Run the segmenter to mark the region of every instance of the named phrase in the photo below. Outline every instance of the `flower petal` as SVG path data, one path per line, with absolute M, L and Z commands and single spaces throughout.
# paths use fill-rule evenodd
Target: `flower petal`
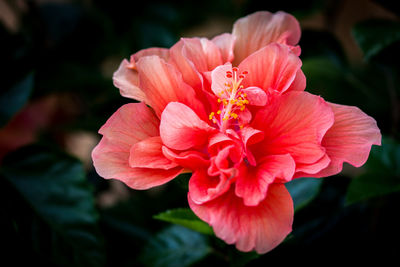
M 247 57 L 256 51 L 269 44 L 275 42 L 281 43 L 286 45 L 293 46 L 297 44 L 300 38 L 301 32 L 298 21 L 291 15 L 281 11 L 274 14 L 266 11 L 259 11 L 240 19 L 235 22 L 232 33 L 236 38 L 234 54 L 235 56 L 234 65 L 238 64 Z
M 293 82 L 296 81 L 296 89 L 302 86 L 303 78 L 302 74 L 296 79 L 302 63 L 300 59 L 283 45 L 275 43 L 264 47 L 248 57 L 239 65 L 239 69 L 245 71 L 249 71 L 242 83 L 244 87 L 255 86 L 261 88 L 267 92 L 277 92 L 282 93 L 289 89 Z
M 123 106 L 114 113 L 100 129 L 98 132 L 111 141 L 130 146 L 149 137 L 159 136 L 159 119 L 155 116 L 154 112 L 143 103 L 131 103 Z
M 176 152 L 170 149 L 163 145 L 162 149 L 163 153 L 166 157 L 180 166 L 187 168 L 191 170 L 195 170 L 201 168 L 205 168 L 209 166 L 209 160 L 206 159 L 206 155 L 200 152 L 196 151 L 190 151 Z
M 296 172 L 293 178 L 310 177 L 310 176 L 315 177 L 315 174 L 319 172 L 330 164 L 331 160 L 327 154 L 325 154 L 322 158 L 315 162 L 310 164 L 302 163 L 297 163 L 296 166 Z
M 264 157 L 255 167 L 250 166 L 243 168 L 236 181 L 235 194 L 239 197 L 243 198 L 244 205 L 249 206 L 257 206 L 266 197 L 268 188 L 276 179 L 283 181 L 288 181 L 292 179 L 296 165 L 293 159 L 288 153 L 284 155 L 273 155 Z
M 146 96 L 147 102 L 155 111 L 158 116 L 160 116 L 164 108 L 169 102 L 176 101 L 183 103 L 189 106 L 201 116 L 205 116 L 204 108 L 200 101 L 197 100 L 194 90 L 190 86 L 183 82 L 181 73 L 172 65 L 165 62 L 164 60 L 157 56 L 146 56 L 148 57 L 143 57 L 138 61 L 137 66 L 139 74 L 140 85 Z
M 211 79 L 212 81 L 211 88 L 214 94 L 222 98 L 229 99 L 230 95 L 227 91 L 227 85 L 226 85 L 228 81 L 226 77 L 226 72 L 228 71 L 232 72 L 232 66 L 229 62 L 227 64 L 216 67 L 211 73 Z
M 261 106 L 263 106 L 267 104 L 268 98 L 267 94 L 262 89 L 257 87 L 252 86 L 242 89 L 241 91 L 247 95 L 246 98 L 248 100 L 250 105 Z
M 154 137 L 150 137 L 133 145 L 130 150 L 129 165 L 133 168 L 146 168 L 169 169 L 179 166 L 164 156 L 162 149 L 163 144 L 159 135 Z
M 131 98 L 140 101 L 145 101 L 146 97 L 142 90 L 139 87 L 139 79 L 137 71 L 133 67 L 131 63 L 125 59 L 124 59 L 117 70 L 113 75 L 113 83 L 115 87 L 119 88 L 120 94 L 124 97 Z
M 178 150 L 185 150 L 194 147 L 198 147 L 206 144 L 210 135 L 216 132 L 216 129 L 208 125 L 207 123 L 200 119 L 192 109 L 185 105 L 177 102 L 172 102 L 167 105 L 161 116 L 160 131 L 160 135 L 163 142 L 167 147 Z
M 232 61 L 234 57 L 233 49 L 234 49 L 235 38 L 232 34 L 226 33 L 221 34 L 215 37 L 211 40 L 220 50 L 222 58 L 222 62 L 223 64 L 227 62 L 232 62 Z
M 169 50 L 164 48 L 150 48 L 139 51 L 130 57 L 130 62 L 125 59 L 122 61 L 117 71 L 113 75 L 113 80 L 114 86 L 120 89 L 120 94 L 125 97 L 134 99 L 140 101 L 145 101 L 146 99 L 144 92 L 139 88 L 139 79 L 136 67 L 136 63 L 141 57 L 145 56 L 156 55 L 167 60 L 169 56 Z
M 205 169 L 197 169 L 193 174 L 189 181 L 189 193 L 190 191 L 192 201 L 197 204 L 201 204 L 209 201 L 216 198 L 227 191 L 229 188 L 231 183 L 228 178 L 225 174 L 214 175 L 214 176 L 209 175 Z
M 357 107 L 341 105 L 329 103 L 334 113 L 335 121 L 333 125 L 327 132 L 322 140 L 322 144 L 331 160 L 329 166 L 325 169 L 313 176 L 320 177 L 333 175 L 339 173 L 342 169 L 343 162 L 347 162 L 354 166 L 359 167 L 365 163 L 368 158 L 370 151 L 372 145 L 381 145 L 381 134 L 376 122 L 373 118 L 367 115 L 358 108 Z
M 295 78 L 287 90 L 288 91 L 304 91 L 306 87 L 306 78 L 302 70 L 300 69 L 299 68 L 296 74 Z
M 334 118 L 331 107 L 320 97 L 304 92 L 294 91 L 270 99 L 270 103 L 258 112 L 251 125 L 252 127 L 263 131 L 265 136 L 264 141 L 251 147 L 252 152 L 256 155 L 256 158 L 261 158 L 266 155 L 289 154 L 292 156 L 296 163 L 315 163 L 325 155 L 325 148 L 320 145 L 323 137 L 327 131 L 333 124 Z
M 212 226 L 217 237 L 222 239 L 229 244 L 235 243 L 238 250 L 246 252 L 251 250 L 255 250 L 259 253 L 265 253 L 271 250 L 281 243 L 287 235 L 291 231 L 293 219 L 293 203 L 290 195 L 283 184 L 271 184 L 266 197 L 258 206 L 245 206 L 241 198 L 236 196 L 233 188 L 219 197 L 211 201 L 200 205 L 193 202 L 190 191 L 188 195 L 189 205 L 197 216 L 208 223 Z
M 101 176 L 108 179 L 113 178 L 120 180 L 135 189 L 147 189 L 167 182 L 172 179 L 182 171 L 181 167 L 172 168 L 168 170 L 143 168 L 132 168 L 129 164 L 130 150 L 133 145 L 145 139 L 159 135 L 158 130 L 159 121 L 151 109 L 142 103 L 133 103 L 122 106 L 118 111 L 114 113 L 106 123 L 98 132 L 104 136 L 92 152 L 92 157 L 96 171 Z
M 182 74 L 182 76 L 185 82 L 195 89 L 198 94 L 201 94 L 203 87 L 203 77 L 201 74 L 212 70 L 219 65 L 223 65 L 223 60 L 220 49 L 215 43 L 205 38 L 181 38 L 181 40 L 170 49 L 171 53 L 171 61 Z M 221 38 L 216 39 L 221 46 Z
M 183 38 L 184 45 L 183 48 L 183 52 L 187 59 L 191 61 L 197 71 L 202 72 L 213 70 L 216 67 L 223 64 L 221 53 L 218 46 L 211 41 L 206 38 Z

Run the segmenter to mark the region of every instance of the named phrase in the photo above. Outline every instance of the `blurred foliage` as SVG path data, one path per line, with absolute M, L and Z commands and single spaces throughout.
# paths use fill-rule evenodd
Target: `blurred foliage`
M 211 227 L 206 223 L 202 221 L 195 215 L 191 209 L 187 208 L 179 208 L 181 209 L 168 210 L 159 214 L 155 215 L 154 218 L 160 220 L 172 223 L 181 225 L 198 232 L 205 234 L 212 235 L 213 231 Z
M 74 265 L 79 266 L 101 266 L 105 263 L 103 240 L 98 228 L 98 213 L 94 206 L 93 193 L 89 184 L 85 177 L 82 165 L 79 161 L 63 153 L 45 146 L 33 145 L 19 149 L 6 157 L 0 170 L 0 174 L 2 178 L 2 188 L 6 194 L 10 188 L 19 192 L 15 194 L 7 194 L 2 197 L 8 213 L 16 235 L 30 244 L 43 260 L 51 265 L 68 266 Z M 23 214 L 19 214 L 19 202 L 27 207 L 29 211 Z
M 47 145 L 33 145 L 9 152 L 0 165 L 2 211 L 3 217 L 0 229 L 6 247 L 3 260 L 18 265 L 34 263 L 41 266 L 215 266 L 264 266 L 268 264 L 310 263 L 319 259 L 354 259 L 360 264 L 375 259 L 392 261 L 398 257 L 399 245 L 391 242 L 400 238 L 399 221 L 395 215 L 400 203 L 399 159 L 400 97 L 399 8 L 393 1 L 377 0 L 372 2 L 389 11 L 398 19 L 362 20 L 352 26 L 353 37 L 363 55 L 362 62 L 352 62 L 334 28 L 347 1 L 316 0 L 310 1 L 268 1 L 206 0 L 201 2 L 181 1 L 143 1 L 140 6 L 134 1 L 81 1 L 77 0 L 65 1 L 3 0 L 10 6 L 19 22 L 18 31 L 12 31 L 1 22 L 0 27 L 2 85 L 0 95 L 0 127 L 5 131 L 12 120 L 33 101 L 39 101 L 50 95 L 58 97 L 57 109 L 50 109 L 53 119 L 34 135 Z M 321 96 L 328 101 L 360 107 L 366 113 L 376 119 L 385 138 L 382 147 L 373 147 L 370 158 L 362 170 L 347 169 L 339 175 L 323 179 L 300 178 L 288 183 L 287 187 L 293 197 L 296 213 L 292 232 L 282 244 L 268 254 L 243 253 L 211 235 L 211 228 L 198 219 L 188 208 L 181 208 L 188 201 L 186 196 L 189 174 L 182 175 L 167 185 L 149 191 L 136 191 L 123 188 L 129 193 L 127 198 L 104 205 L 101 198 L 110 193 L 120 197 L 122 193 L 114 190 L 110 182 L 99 177 L 92 168 L 84 168 L 82 162 L 66 154 L 69 134 L 79 130 L 95 134 L 108 117 L 122 105 L 132 101 L 121 97 L 112 83 L 112 76 L 122 59 L 141 49 L 154 46 L 169 47 L 185 34 L 203 30 L 201 25 L 212 25 L 219 29 L 219 20 L 231 24 L 238 18 L 258 10 L 283 11 L 291 13 L 301 20 L 320 16 L 322 27 L 303 29 L 301 41 L 303 70 L 307 78 L 307 91 Z
M 145 266 L 159 267 L 176 266 L 188 266 L 201 259 L 209 253 L 210 247 L 208 246 L 206 237 L 201 234 L 180 226 L 173 225 L 165 229 L 149 240 L 147 244 L 145 245 L 141 260 Z
M 368 161 L 364 168 L 365 173 L 354 179 L 351 182 L 348 189 L 346 199 L 348 203 L 352 203 L 368 199 L 372 197 L 382 196 L 394 192 L 400 191 L 400 144 L 393 140 L 389 139 L 384 139 L 381 147 L 373 147 Z
M 0 127 L 2 127 L 7 124 L 7 123 L 14 115 L 18 111 L 26 104 L 33 89 L 33 78 L 34 76 L 32 72 L 16 84 L 12 86 L 8 89 L 4 91 L 0 92 L 1 93 L 0 98 Z

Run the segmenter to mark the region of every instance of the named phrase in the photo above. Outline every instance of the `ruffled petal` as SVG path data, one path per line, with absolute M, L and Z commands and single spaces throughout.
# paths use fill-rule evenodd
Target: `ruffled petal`
M 300 69 L 302 62 L 296 55 L 289 51 L 287 47 L 280 44 L 275 43 L 266 46 L 249 56 L 239 65 L 239 69 L 245 71 L 249 71 L 242 83 L 244 87 L 255 86 L 261 88 L 267 92 L 273 93 L 274 92 L 282 93 L 288 90 L 294 81 L 296 81 L 296 86 L 291 89 L 295 89 L 300 90 L 303 85 L 305 85 L 305 80 L 304 75 L 299 74 L 299 78 L 296 79 L 298 73 L 302 73 Z
M 189 151 L 177 152 L 170 149 L 163 145 L 162 150 L 165 157 L 166 157 L 173 162 L 174 162 L 180 166 L 192 170 L 196 170 L 202 168 L 207 168 L 210 164 L 208 158 L 207 160 L 206 155 L 200 152 L 196 151 Z
M 306 78 L 302 70 L 300 69 L 299 68 L 296 74 L 295 78 L 287 90 L 288 91 L 304 91 L 306 87 Z
M 235 57 L 234 61 L 236 65 L 253 53 L 265 46 L 271 43 L 276 42 L 287 45 L 292 46 L 296 45 L 300 39 L 301 31 L 298 21 L 291 15 L 280 11 L 274 14 L 266 11 L 259 11 L 240 19 L 235 22 L 232 33 L 236 38 L 234 53 Z M 300 52 L 299 49 L 294 48 L 296 52 Z
M 138 61 L 137 66 L 139 74 L 140 84 L 141 87 L 146 96 L 147 102 L 155 111 L 158 116 L 160 116 L 164 108 L 169 102 L 176 101 L 183 103 L 187 105 L 197 112 L 200 116 L 205 117 L 204 107 L 199 100 L 197 100 L 194 90 L 183 81 L 181 73 L 172 65 L 157 56 L 146 56 L 148 57 L 143 57 Z
M 291 232 L 293 219 L 293 203 L 290 195 L 283 184 L 273 184 L 269 186 L 267 195 L 258 206 L 245 206 L 241 198 L 235 195 L 233 187 L 227 192 L 214 200 L 199 205 L 193 201 L 189 191 L 188 198 L 189 204 L 191 208 L 198 217 L 211 225 L 217 237 L 222 239 L 229 244 L 236 244 L 237 249 L 245 252 L 255 250 L 259 253 L 265 253 L 273 249 L 283 241 L 287 234 Z
M 113 75 L 113 80 L 114 86 L 120 89 L 120 94 L 125 97 L 134 99 L 140 101 L 146 101 L 146 97 L 144 93 L 139 86 L 139 78 L 136 67 L 136 63 L 141 57 L 145 56 L 156 55 L 168 61 L 169 54 L 169 50 L 164 48 L 148 48 L 140 51 L 131 56 L 130 61 L 124 59 L 121 63 L 117 71 Z
M 260 88 L 252 86 L 253 87 L 248 87 L 241 90 L 245 95 L 246 93 L 246 99 L 249 101 L 249 105 L 260 106 L 265 106 L 268 100 L 268 97 L 264 90 L 263 90 Z
M 222 63 L 231 62 L 233 62 L 232 61 L 234 57 L 233 49 L 234 49 L 235 38 L 232 34 L 226 33 L 221 34 L 215 37 L 211 40 L 220 50 L 220 51 L 222 58 Z
M 185 150 L 194 147 L 199 147 L 207 143 L 209 136 L 217 131 L 216 129 L 208 125 L 207 123 L 200 119 L 192 109 L 185 105 L 177 102 L 172 102 L 167 105 L 162 114 L 160 126 L 160 135 L 163 142 L 167 147 L 178 150 Z
M 225 174 L 220 174 L 212 176 L 208 174 L 206 169 L 197 169 L 193 174 L 189 181 L 189 193 L 190 191 L 192 201 L 197 204 L 201 204 L 214 199 L 224 193 L 229 189 L 231 182 Z
M 315 177 L 315 174 L 319 172 L 330 164 L 331 160 L 329 156 L 326 153 L 322 158 L 315 162 L 310 164 L 302 163 L 297 163 L 296 166 L 296 172 L 293 178 L 308 177 L 313 176 L 311 177 Z
M 165 169 L 167 170 L 179 166 L 164 156 L 162 149 L 163 144 L 159 135 L 154 137 L 150 137 L 142 141 L 138 142 L 131 147 L 129 161 L 129 165 L 133 168 L 150 168 Z
M 111 141 L 130 146 L 149 137 L 159 136 L 159 119 L 155 116 L 154 112 L 143 103 L 133 103 L 124 105 L 114 113 L 100 129 L 98 132 Z
M 202 92 L 204 79 L 202 74 L 212 70 L 216 67 L 224 63 L 220 48 L 217 44 L 205 38 L 181 38 L 182 39 L 170 49 L 171 53 L 171 61 L 182 74 L 184 81 L 192 87 L 200 96 Z M 217 43 L 222 46 L 226 46 L 228 41 L 226 37 L 217 38 Z
M 376 122 L 373 118 L 367 115 L 358 108 L 353 106 L 348 106 L 329 103 L 334 113 L 334 124 L 326 133 L 322 141 L 322 145 L 326 150 L 327 154 L 331 160 L 329 166 L 313 176 L 322 177 L 333 175 L 339 173 L 342 169 L 343 162 L 346 162 L 356 167 L 359 167 L 367 161 L 370 151 L 372 145 L 381 145 L 381 134 Z
M 114 113 L 106 123 L 98 132 L 104 136 L 92 152 L 92 157 L 95 169 L 100 176 L 107 179 L 114 178 L 122 181 L 134 189 L 146 189 L 163 184 L 174 178 L 182 171 L 181 167 L 172 168 L 167 170 L 162 169 L 144 168 L 132 168 L 129 164 L 130 150 L 133 145 L 143 140 L 159 135 L 158 125 L 159 121 L 151 109 L 142 103 L 133 103 L 122 106 L 118 111 Z
M 241 172 L 236 181 L 235 194 L 239 197 L 243 198 L 244 205 L 249 206 L 257 206 L 266 197 L 268 188 L 277 178 L 280 181 L 289 181 L 292 179 L 296 165 L 293 159 L 288 153 L 284 155 L 273 155 L 264 157 L 257 165 L 253 167 L 251 166 L 242 168 Z
M 325 154 L 325 149 L 321 144 L 322 139 L 327 131 L 332 125 L 334 121 L 334 116 L 331 107 L 320 97 L 304 92 L 288 92 L 286 94 L 272 98 L 268 105 L 258 112 L 251 125 L 254 128 L 262 130 L 265 136 L 263 142 L 257 144 L 251 147 L 252 152 L 256 155 L 256 158 L 261 158 L 266 155 L 289 154 L 292 156 L 296 163 L 302 163 L 309 164 L 314 163 L 321 159 Z
M 216 67 L 223 64 L 221 53 L 219 47 L 211 41 L 206 38 L 183 38 L 184 45 L 183 46 L 183 52 L 186 58 L 193 64 L 197 71 L 202 72 L 213 70 Z

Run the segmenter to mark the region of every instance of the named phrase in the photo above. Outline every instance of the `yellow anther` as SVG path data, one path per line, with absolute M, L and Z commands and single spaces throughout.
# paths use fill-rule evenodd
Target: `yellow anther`
M 219 103 L 221 103 L 221 99 L 219 97 L 217 101 Z
M 246 106 L 243 106 L 239 109 L 242 111 L 244 111 L 245 107 Z
M 245 97 L 247 97 L 247 94 L 245 93 L 242 95 Z
M 242 125 L 238 126 L 241 128 L 239 129 L 243 129 L 244 126 Z
M 209 115 L 209 120 L 212 120 L 214 116 L 215 113 L 213 112 L 212 111 Z
M 235 113 L 231 113 L 231 117 L 235 119 L 237 119 L 238 115 Z
M 242 97 L 237 98 L 240 100 L 243 100 Z
M 217 114 L 221 114 L 221 110 L 219 110 L 218 109 Z

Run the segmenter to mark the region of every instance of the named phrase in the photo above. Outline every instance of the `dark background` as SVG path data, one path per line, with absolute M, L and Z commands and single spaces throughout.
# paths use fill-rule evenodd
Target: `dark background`
M 7 267 L 33 263 L 42 266 L 179 266 L 229 265 L 265 266 L 269 264 L 304 263 L 315 265 L 337 262 L 369 263 L 373 260 L 384 262 L 398 262 L 399 247 L 400 161 L 399 129 L 400 111 L 400 78 L 399 50 L 400 33 L 399 10 L 392 1 L 369 1 L 365 0 L 343 1 L 266 1 L 232 0 L 179 1 L 35 0 L 0 0 L 0 71 L 1 75 L 0 108 L 0 174 L 1 238 L 5 247 L 0 254 Z M 312 193 L 314 199 L 296 212 L 292 233 L 285 242 L 268 254 L 258 256 L 254 253 L 241 253 L 212 236 L 206 236 L 156 220 L 151 217 L 168 209 L 186 207 L 187 176 L 179 178 L 167 185 L 147 191 L 134 191 L 117 181 L 104 180 L 97 175 L 92 166 L 90 152 L 100 139 L 97 131 L 120 106 L 133 101 L 122 97 L 112 83 L 112 75 L 122 60 L 141 49 L 155 46 L 170 47 L 182 37 L 211 37 L 224 32 L 231 32 L 234 20 L 258 10 L 285 11 L 294 15 L 300 22 L 302 29 L 301 47 L 304 72 L 307 78 L 307 90 L 335 103 L 357 106 L 376 119 L 384 137 L 384 146 L 373 149 L 370 159 L 363 168 L 357 169 L 346 166 L 342 174 L 324 179 Z

